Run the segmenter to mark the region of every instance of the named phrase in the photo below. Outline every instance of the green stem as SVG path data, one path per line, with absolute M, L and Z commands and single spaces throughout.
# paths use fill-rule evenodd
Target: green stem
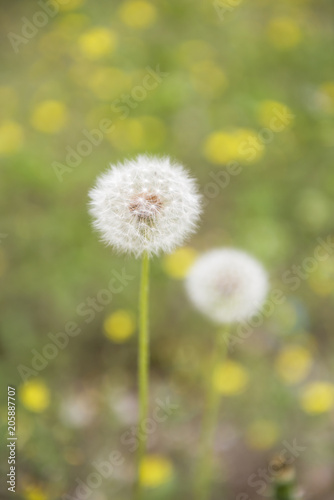
M 295 499 L 294 492 L 294 485 L 291 481 L 291 483 L 281 484 L 276 484 L 274 488 L 275 494 L 274 492 L 275 497 L 274 495 L 275 500 L 293 500 Z
M 218 420 L 220 403 L 220 394 L 213 382 L 214 373 L 218 365 L 226 358 L 227 350 L 227 345 L 226 341 L 227 329 L 223 335 L 219 332 L 212 352 L 209 364 L 207 376 L 207 396 L 205 412 L 203 418 L 201 441 L 200 456 L 198 470 L 196 477 L 195 492 L 195 496 L 197 500 L 207 500 L 210 495 L 211 485 L 213 477 L 213 450 L 214 438 Z
M 145 253 L 142 258 L 140 293 L 139 310 L 139 338 L 138 361 L 139 398 L 139 423 L 140 429 L 148 414 L 148 391 L 149 369 L 149 341 L 148 318 L 149 275 L 149 256 Z M 135 499 L 141 500 L 143 491 L 140 481 L 140 469 L 142 461 L 146 451 L 147 441 L 147 435 L 141 432 L 141 438 L 139 442 L 137 460 L 137 471 L 136 492 Z

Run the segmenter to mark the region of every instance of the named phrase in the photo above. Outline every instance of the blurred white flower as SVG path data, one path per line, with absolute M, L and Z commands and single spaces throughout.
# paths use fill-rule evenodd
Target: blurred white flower
M 109 402 L 110 407 L 116 415 L 121 422 L 127 425 L 132 425 L 136 423 L 138 419 L 138 404 L 136 396 L 132 393 L 128 393 L 123 390 L 113 390 L 112 396 L 110 397 Z
M 132 253 L 137 257 L 146 252 L 150 255 L 157 254 L 161 251 L 172 252 L 176 246 L 181 245 L 190 234 L 195 231 L 201 210 L 200 205 L 200 198 L 195 181 L 191 178 L 182 166 L 173 162 L 167 157 L 158 157 L 141 155 L 133 159 L 114 166 L 104 174 L 98 177 L 96 186 L 90 191 L 90 212 L 94 220 L 94 226 L 101 234 L 103 241 L 113 246 L 120 251 Z
M 218 323 L 224 323 L 239 322 L 248 319 L 260 309 L 265 299 L 268 288 L 267 275 L 260 263 L 246 253 L 235 249 L 216 249 L 206 253 L 199 258 L 190 270 L 186 280 L 186 289 L 193 304 L 202 312 Z
M 97 412 L 96 404 L 93 398 L 87 393 L 83 392 L 84 393 L 74 393 L 70 395 L 65 397 L 61 403 L 60 408 L 60 417 L 64 424 L 70 427 L 77 428 L 81 428 L 90 425 L 96 416 Z

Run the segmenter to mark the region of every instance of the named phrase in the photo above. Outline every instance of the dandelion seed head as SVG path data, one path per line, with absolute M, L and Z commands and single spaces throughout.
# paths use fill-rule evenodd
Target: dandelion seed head
M 267 275 L 261 264 L 247 253 L 234 249 L 215 249 L 204 254 L 198 259 L 190 270 L 186 280 L 186 288 L 189 296 L 194 305 L 202 312 L 218 323 L 227 323 L 243 321 L 253 316 L 261 307 L 266 297 L 268 286 Z
M 137 257 L 146 252 L 151 256 L 163 251 L 169 253 L 184 242 L 196 229 L 201 210 L 201 200 L 195 182 L 181 165 L 171 161 L 168 157 L 158 157 L 142 155 L 135 158 L 113 166 L 105 173 L 98 177 L 96 185 L 89 193 L 90 201 L 90 212 L 93 218 L 93 224 L 101 235 L 103 241 L 120 251 L 133 254 Z

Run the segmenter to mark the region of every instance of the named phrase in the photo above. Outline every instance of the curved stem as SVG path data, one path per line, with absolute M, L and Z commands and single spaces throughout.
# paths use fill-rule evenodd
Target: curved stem
M 138 360 L 139 401 L 139 424 L 140 430 L 148 414 L 148 391 L 149 369 L 149 341 L 148 318 L 149 275 L 149 256 L 145 253 L 142 258 L 140 293 L 139 308 L 139 337 Z M 142 496 L 142 487 L 140 481 L 140 469 L 142 461 L 146 451 L 147 441 L 147 435 L 141 432 L 141 438 L 139 442 L 137 460 L 137 471 L 136 492 L 135 499 L 141 500 Z
M 221 397 L 213 382 L 214 373 L 218 365 L 226 358 L 227 350 L 227 330 L 222 333 L 217 333 L 216 341 L 209 362 L 207 374 L 207 382 L 206 405 L 203 419 L 200 449 L 200 456 L 198 470 L 196 477 L 195 492 L 195 496 L 197 500 L 206 500 L 210 497 L 210 492 L 213 475 L 213 450 L 214 438 L 218 420 L 220 401 Z

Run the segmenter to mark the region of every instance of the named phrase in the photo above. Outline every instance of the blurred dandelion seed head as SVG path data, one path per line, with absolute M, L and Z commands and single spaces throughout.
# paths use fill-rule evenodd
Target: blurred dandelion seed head
M 258 311 L 264 302 L 267 293 L 268 285 L 266 273 L 260 264 L 253 258 L 244 252 L 233 249 L 216 249 L 206 253 L 197 260 L 191 269 L 186 281 L 186 287 L 190 298 L 194 305 L 202 312 L 218 323 L 226 323 L 242 321 L 248 319 Z
M 86 427 L 92 423 L 97 413 L 97 407 L 93 396 L 88 392 L 76 393 L 72 393 L 63 398 L 60 405 L 59 415 L 62 421 L 67 427 L 78 428 Z
M 195 182 L 181 165 L 174 163 L 167 157 L 160 158 L 151 156 L 141 155 L 134 159 L 112 167 L 109 171 L 98 178 L 95 188 L 90 191 L 90 212 L 94 219 L 94 226 L 101 233 L 103 241 L 122 252 L 132 253 L 137 257 L 146 252 L 150 255 L 158 254 L 161 250 L 168 253 L 173 251 L 175 247 L 181 245 L 188 236 L 195 231 L 201 210 L 200 203 L 200 198 Z

